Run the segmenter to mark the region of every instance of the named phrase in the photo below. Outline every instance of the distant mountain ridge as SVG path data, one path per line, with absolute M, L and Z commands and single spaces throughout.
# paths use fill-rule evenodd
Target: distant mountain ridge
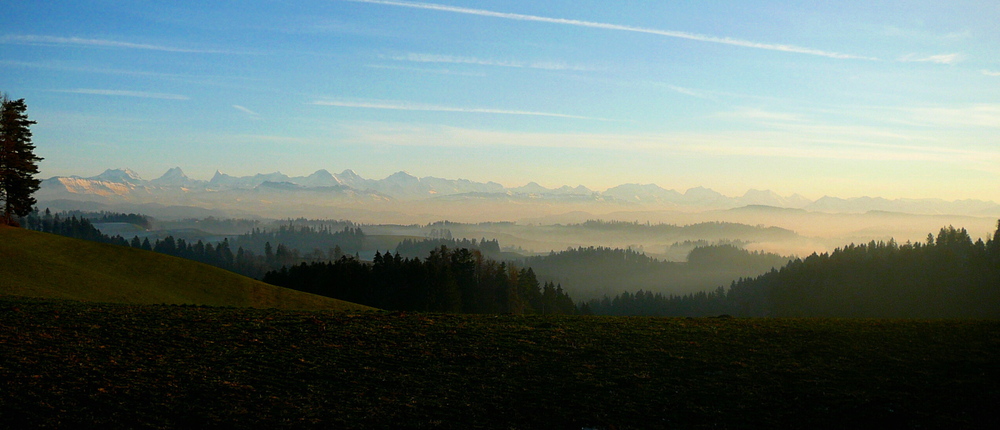
M 575 202 L 601 202 L 628 206 L 685 209 L 731 209 L 749 206 L 761 206 L 833 213 L 860 213 L 878 211 L 924 214 L 948 214 L 982 216 L 995 216 L 1000 213 L 1000 205 L 992 201 L 972 200 L 947 201 L 939 199 L 887 199 L 879 197 L 842 198 L 826 196 L 814 201 L 797 194 L 782 196 L 768 190 L 751 189 L 741 196 L 727 196 L 706 187 L 697 187 L 681 192 L 651 184 L 623 184 L 598 193 L 583 186 L 547 188 L 534 182 L 519 187 L 507 188 L 496 182 L 479 182 L 431 177 L 419 178 L 401 170 L 383 179 L 366 179 L 349 169 L 337 174 L 322 169 L 307 176 L 293 177 L 277 172 L 238 177 L 217 171 L 209 181 L 188 178 L 180 167 L 173 167 L 156 179 L 146 180 L 130 169 L 109 169 L 98 175 L 90 177 L 55 177 L 44 180 L 36 196 L 41 202 L 61 199 L 119 203 L 158 203 L 184 205 L 200 202 L 239 201 L 250 198 L 266 201 L 324 199 L 341 203 L 407 201 L 431 201 L 443 198 L 450 202 L 466 200 L 506 202 L 528 201 Z M 263 194 L 279 200 L 263 199 Z

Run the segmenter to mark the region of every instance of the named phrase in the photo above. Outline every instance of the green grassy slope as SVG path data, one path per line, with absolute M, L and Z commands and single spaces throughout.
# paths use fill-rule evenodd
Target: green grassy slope
M 141 304 L 184 304 L 310 310 L 352 310 L 371 309 L 365 306 L 273 286 L 211 266 L 179 258 L 142 250 L 85 241 L 39 232 L 0 226 L 0 294 L 88 301 Z

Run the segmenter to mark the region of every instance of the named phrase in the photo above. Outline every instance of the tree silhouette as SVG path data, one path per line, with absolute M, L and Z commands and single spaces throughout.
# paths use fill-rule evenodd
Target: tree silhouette
M 36 122 L 29 120 L 25 112 L 27 108 L 24 99 L 12 100 L 3 94 L 0 98 L 0 201 L 2 208 L 0 215 L 0 224 L 16 224 L 15 217 L 22 217 L 30 214 L 36 202 L 32 195 L 40 186 L 40 181 L 33 176 L 39 172 L 37 164 L 41 159 L 34 154 L 30 126 Z

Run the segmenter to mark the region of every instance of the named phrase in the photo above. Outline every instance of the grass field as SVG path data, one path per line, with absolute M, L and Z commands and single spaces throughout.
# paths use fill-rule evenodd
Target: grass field
M 0 427 L 203 428 L 607 428 L 997 428 L 1000 399 L 1000 321 L 934 321 L 566 317 L 317 312 L 173 306 L 99 304 L 0 297 Z
M 356 310 L 371 308 L 334 299 L 277 287 L 197 262 L 147 251 L 86 241 L 23 229 L 0 226 L 0 294 L 118 303 L 185 304 L 293 309 Z

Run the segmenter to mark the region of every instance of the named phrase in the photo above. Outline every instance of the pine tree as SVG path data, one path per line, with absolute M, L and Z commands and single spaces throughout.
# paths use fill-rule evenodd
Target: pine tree
M 0 202 L 2 209 L 0 216 L 0 223 L 13 224 L 14 218 L 24 216 L 31 212 L 36 202 L 32 195 L 40 187 L 40 181 L 32 176 L 39 173 L 37 163 L 42 159 L 33 153 L 34 147 L 31 141 L 30 125 L 37 123 L 27 119 L 25 99 L 11 100 L 5 95 L 0 95 Z

